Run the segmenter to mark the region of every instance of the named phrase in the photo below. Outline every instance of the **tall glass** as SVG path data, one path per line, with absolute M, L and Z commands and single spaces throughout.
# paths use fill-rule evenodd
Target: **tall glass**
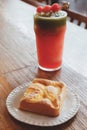
M 60 12 L 60 16 L 56 17 L 46 17 L 40 16 L 37 14 L 34 15 L 34 29 L 36 37 L 36 42 L 37 52 L 39 68 L 46 71 L 54 71 L 60 69 L 62 65 L 63 45 L 64 47 L 64 37 L 66 29 L 66 20 L 67 14 L 66 12 L 61 10 Z

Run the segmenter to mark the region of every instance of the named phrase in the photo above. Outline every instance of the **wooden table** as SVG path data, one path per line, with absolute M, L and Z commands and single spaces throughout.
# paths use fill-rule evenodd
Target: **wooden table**
M 41 70 L 38 68 L 36 52 L 35 41 L 35 37 L 33 29 L 33 14 L 35 10 L 35 8 L 18 0 L 0 0 L 0 130 L 38 130 L 43 129 L 58 130 L 87 130 L 87 31 L 71 23 L 67 22 L 67 28 L 65 42 L 63 60 L 63 65 L 61 70 L 53 72 L 45 72 Z M 53 127 L 45 127 L 33 126 L 22 123 L 13 118 L 8 112 L 6 106 L 6 99 L 8 95 L 12 90 L 18 86 L 27 82 L 29 82 L 36 77 L 45 78 L 55 80 L 60 80 L 64 81 L 67 85 L 68 89 L 72 89 L 77 92 L 80 98 L 81 105 L 79 110 L 75 117 L 72 118 L 72 119 L 65 123 L 61 125 Z

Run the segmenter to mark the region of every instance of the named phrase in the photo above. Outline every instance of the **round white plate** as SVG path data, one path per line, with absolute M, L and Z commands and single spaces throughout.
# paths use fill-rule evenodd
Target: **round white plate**
M 34 113 L 23 111 L 18 109 L 18 107 L 20 99 L 22 96 L 26 88 L 29 84 L 30 83 L 25 83 L 27 84 L 24 84 L 14 89 L 8 96 L 6 101 L 6 105 L 9 113 L 16 119 L 22 122 L 33 125 L 42 126 L 52 126 L 59 125 L 67 121 L 73 117 L 77 112 L 79 108 L 80 104 L 78 96 L 75 92 L 71 91 L 68 90 L 64 104 L 61 112 L 59 116 L 55 117 L 51 117 L 39 115 Z

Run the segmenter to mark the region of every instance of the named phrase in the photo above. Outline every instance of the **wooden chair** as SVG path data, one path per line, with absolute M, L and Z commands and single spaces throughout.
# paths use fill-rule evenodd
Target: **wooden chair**
M 46 2 L 44 3 L 49 4 L 49 0 L 37 0 L 35 1 L 42 2 Z
M 31 5 L 36 7 L 39 6 L 43 6 L 43 3 L 39 1 L 35 0 L 20 0 L 27 3 Z
M 47 4 L 48 4 L 48 0 L 21 0 L 23 1 L 36 7 L 39 6 L 43 6 Z
M 82 24 L 84 24 L 84 28 L 87 29 L 87 16 L 80 14 L 71 10 L 65 10 L 68 14 L 68 19 L 69 21 L 74 23 L 78 25 L 78 26 L 82 26 Z

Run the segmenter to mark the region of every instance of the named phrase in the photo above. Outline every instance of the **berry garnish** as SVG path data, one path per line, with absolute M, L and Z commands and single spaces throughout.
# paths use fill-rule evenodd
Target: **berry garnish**
M 51 11 L 51 6 L 49 5 L 47 5 L 43 7 L 42 11 L 45 13 L 47 13 Z
M 39 16 L 48 17 L 52 16 L 53 15 L 56 17 L 60 16 L 59 15 L 58 11 L 61 10 L 61 6 L 57 3 L 54 3 L 52 6 L 48 5 L 43 6 L 45 7 L 39 6 L 37 8 L 37 10 L 36 10 L 39 15 Z
M 41 13 L 43 9 L 43 7 L 39 6 L 38 6 L 36 11 L 39 13 Z
M 61 8 L 61 6 L 59 4 L 55 3 L 51 6 L 51 8 L 52 12 L 56 12 L 60 10 Z

